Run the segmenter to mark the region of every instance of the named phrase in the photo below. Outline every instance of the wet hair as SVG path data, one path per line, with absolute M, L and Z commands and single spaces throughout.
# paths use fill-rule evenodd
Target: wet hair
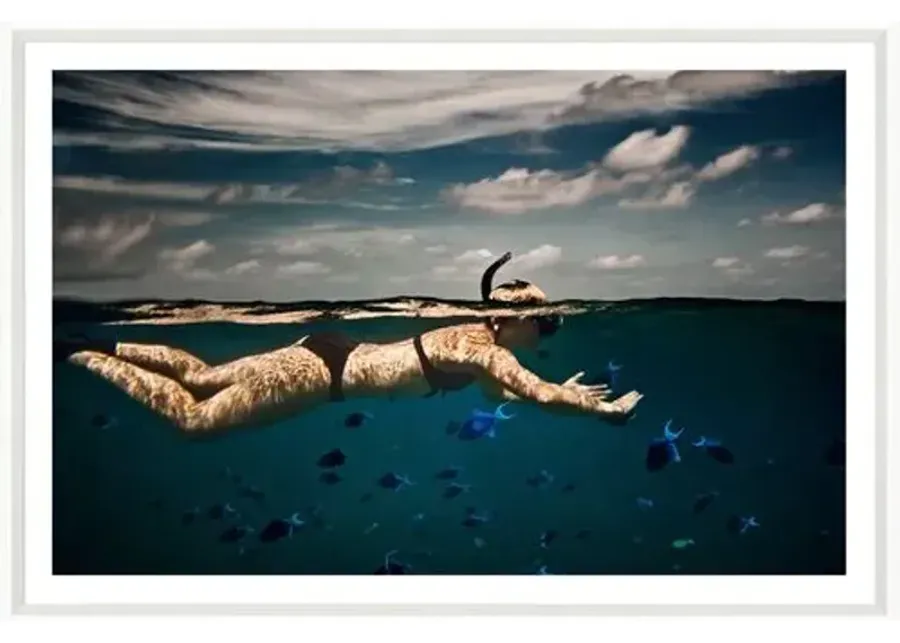
M 541 305 L 546 303 L 548 299 L 545 293 L 533 283 L 518 279 L 502 283 L 494 288 L 492 284 L 493 278 L 497 271 L 512 258 L 511 252 L 506 252 L 503 256 L 492 263 L 483 273 L 481 283 L 481 292 L 483 301 L 489 301 L 500 302 L 517 305 Z M 542 315 L 531 317 L 537 324 L 539 336 L 544 337 L 554 335 L 562 324 L 562 315 Z M 496 330 L 499 320 L 495 318 L 491 318 L 488 325 Z

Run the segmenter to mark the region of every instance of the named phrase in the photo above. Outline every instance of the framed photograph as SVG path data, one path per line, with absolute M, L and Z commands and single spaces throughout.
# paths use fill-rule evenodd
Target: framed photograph
M 886 39 L 882 32 L 690 33 L 592 32 L 352 33 L 74 32 L 14 33 L 14 296 L 13 396 L 16 610 L 23 612 L 222 610 L 477 613 L 883 613 L 885 462 L 883 277 Z

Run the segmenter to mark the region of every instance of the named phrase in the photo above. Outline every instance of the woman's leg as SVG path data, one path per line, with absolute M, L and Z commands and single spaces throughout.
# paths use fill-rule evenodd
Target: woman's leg
M 230 385 L 209 398 L 200 402 L 184 387 L 173 379 L 112 356 L 92 351 L 81 351 L 71 355 L 67 361 L 83 366 L 116 386 L 134 399 L 167 418 L 183 431 L 193 434 L 207 434 L 230 428 L 267 424 L 311 408 L 327 398 L 329 380 L 311 363 L 308 369 L 302 369 L 309 377 L 297 378 L 298 370 L 284 371 L 272 370 L 263 375 Z

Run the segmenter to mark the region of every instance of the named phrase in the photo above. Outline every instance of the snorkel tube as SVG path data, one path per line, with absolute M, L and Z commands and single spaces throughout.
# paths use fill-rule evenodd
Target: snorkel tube
M 506 252 L 505 254 L 490 265 L 484 272 L 481 279 L 481 295 L 484 302 L 490 301 L 490 294 L 493 289 L 493 278 L 496 272 L 504 265 L 511 260 L 512 256 L 511 252 Z

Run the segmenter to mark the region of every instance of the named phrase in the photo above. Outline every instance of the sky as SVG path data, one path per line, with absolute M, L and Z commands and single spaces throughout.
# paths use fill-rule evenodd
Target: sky
M 493 259 L 510 250 L 515 257 L 496 278 L 534 281 L 552 300 L 693 297 L 845 299 L 845 75 L 841 72 L 608 70 L 604 71 L 56 72 L 54 78 L 53 274 L 55 295 L 89 299 L 352 300 L 410 295 L 478 299 L 480 273 Z

